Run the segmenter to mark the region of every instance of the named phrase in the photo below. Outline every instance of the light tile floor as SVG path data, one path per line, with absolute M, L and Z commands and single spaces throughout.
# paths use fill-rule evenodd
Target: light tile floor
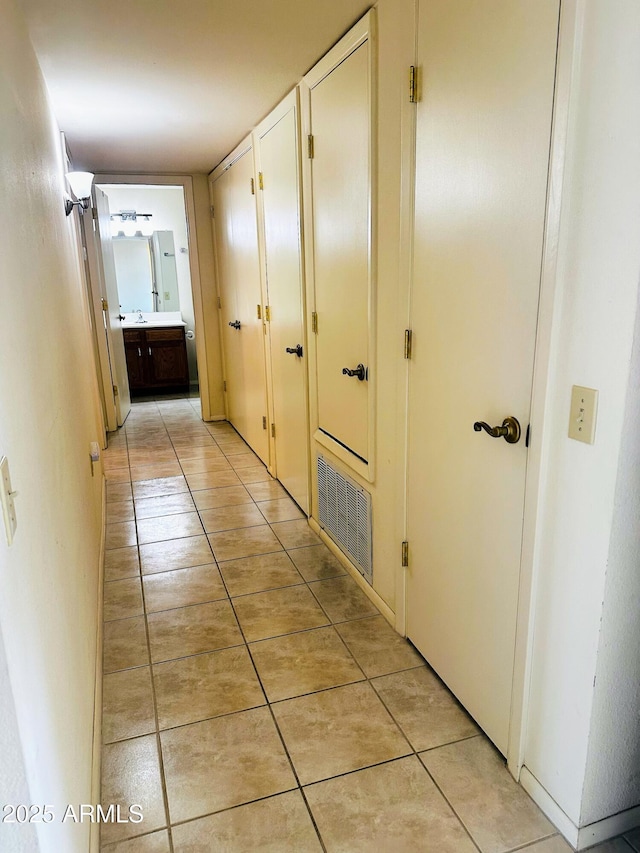
M 502 759 L 414 649 L 393 631 L 309 527 L 302 513 L 228 423 L 203 424 L 197 398 L 179 398 L 135 403 L 124 428 L 112 438 L 104 459 L 107 479 L 103 751 L 103 804 L 142 805 L 144 822 L 104 824 L 102 834 L 103 853 L 305 853 L 311 851 L 382 853 L 503 853 L 519 849 L 535 853 L 565 853 L 570 849 L 506 770 Z M 640 851 L 638 832 L 593 849 L 603 853 Z

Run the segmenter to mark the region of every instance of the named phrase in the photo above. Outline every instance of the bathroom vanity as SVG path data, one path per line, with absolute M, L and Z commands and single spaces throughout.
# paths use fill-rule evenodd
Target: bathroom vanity
M 185 333 L 186 325 L 181 320 L 177 321 L 167 314 L 143 314 L 144 320 L 128 319 L 137 315 L 127 315 L 127 319 L 122 323 L 126 360 L 131 393 L 153 392 L 160 389 L 165 390 L 172 388 L 189 388 L 189 377 Z

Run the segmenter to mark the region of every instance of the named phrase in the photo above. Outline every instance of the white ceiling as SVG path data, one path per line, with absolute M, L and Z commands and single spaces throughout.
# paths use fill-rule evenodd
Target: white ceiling
M 126 0 L 22 0 L 31 36 L 46 80 L 60 128 L 64 131 L 76 165 L 95 171 L 162 172 L 209 172 L 371 5 L 370 0 Z

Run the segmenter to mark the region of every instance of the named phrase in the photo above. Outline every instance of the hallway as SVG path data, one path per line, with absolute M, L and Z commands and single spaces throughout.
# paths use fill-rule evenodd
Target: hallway
M 440 853 L 494 853 L 523 849 L 536 853 L 561 853 L 571 850 L 508 774 L 501 759 L 411 646 L 395 633 L 308 526 L 301 512 L 228 423 L 202 423 L 197 398 L 134 403 L 130 416 L 105 453 L 108 504 L 105 577 L 103 806 L 141 804 L 144 822 L 103 825 L 102 850 L 117 853 L 204 853 L 208 851 L 436 851 Z M 600 850 L 621 853 L 634 849 L 621 839 Z

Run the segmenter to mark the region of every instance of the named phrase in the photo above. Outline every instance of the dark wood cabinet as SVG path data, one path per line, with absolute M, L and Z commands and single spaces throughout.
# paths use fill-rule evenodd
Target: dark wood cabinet
M 133 392 L 178 387 L 187 387 L 189 383 L 189 376 L 184 327 L 159 327 L 143 329 L 124 329 L 123 331 L 130 390 Z

